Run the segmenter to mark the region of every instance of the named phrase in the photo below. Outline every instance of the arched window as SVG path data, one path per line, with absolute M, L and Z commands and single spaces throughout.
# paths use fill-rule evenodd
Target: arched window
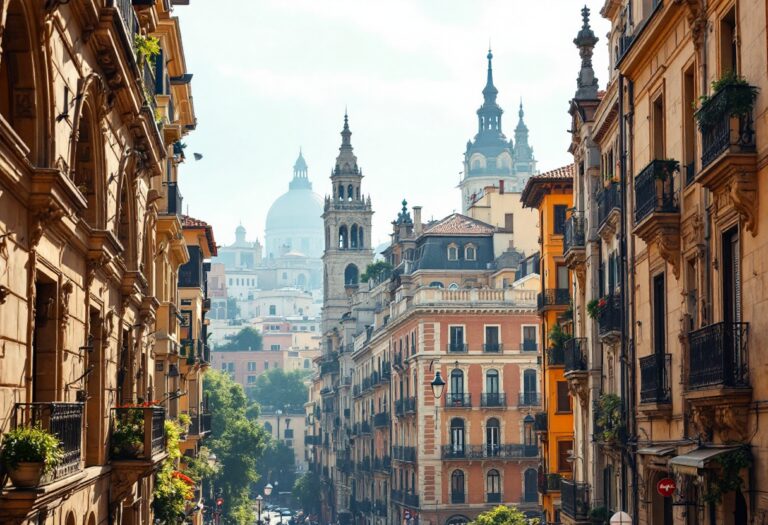
M 457 245 L 453 243 L 452 243 L 448 245 L 447 252 L 447 257 L 449 261 L 457 261 L 458 257 L 459 249 Z
M 270 434 L 271 435 L 273 431 L 273 428 L 271 424 L 272 423 L 266 422 L 263 423 L 264 430 Z
M 350 248 L 355 249 L 359 246 L 357 246 L 358 236 L 358 226 L 355 224 L 353 224 L 350 229 Z
M 434 282 L 430 282 L 429 287 L 432 288 L 437 288 L 441 289 L 445 287 L 444 286 L 442 282 L 436 281 L 432 281 Z
M 486 428 L 486 456 L 498 456 L 501 448 L 500 443 L 500 426 L 498 418 L 491 418 L 487 421 Z
M 524 502 L 537 502 L 538 500 L 537 477 L 537 473 L 535 469 L 527 469 L 524 474 Z
M 87 207 L 84 213 L 84 218 L 91 227 L 99 227 L 101 199 L 99 197 L 101 193 L 99 151 L 98 133 L 95 129 L 89 105 L 85 101 L 77 126 L 75 150 L 73 167 L 75 185 L 86 199 Z
M 347 189 L 347 195 L 348 201 L 352 201 L 353 200 L 354 192 L 353 186 L 350 184 Z
M 459 289 L 459 285 L 456 283 L 451 283 L 448 288 L 448 290 L 453 291 L 455 291 Z
M 137 268 L 135 243 L 136 239 L 135 208 L 135 203 L 131 189 L 132 183 L 128 176 L 124 174 L 121 182 L 118 223 L 117 226 L 118 239 L 123 248 L 123 258 L 129 271 Z
M 464 406 L 465 399 L 464 398 L 464 375 L 462 370 L 458 369 L 454 369 L 451 373 L 450 378 L 450 386 L 449 401 L 452 406 Z
M 360 200 L 360 186 L 356 187 L 356 200 Z
M 471 521 L 468 517 L 461 515 L 454 515 L 446 521 L 446 525 L 467 525 Z
M 463 457 L 465 448 L 465 429 L 464 420 L 460 418 L 451 418 L 451 454 L 456 457 Z
M 535 369 L 526 369 L 523 374 L 523 392 L 521 395 L 520 406 L 538 406 L 537 378 L 537 374 Z
M 498 407 L 503 406 L 502 399 L 502 395 L 500 394 L 499 379 L 499 372 L 495 369 L 491 369 L 486 372 L 485 383 L 485 397 L 483 405 L 489 407 Z
M 465 486 L 464 471 L 457 469 L 452 472 L 451 477 L 451 503 L 456 504 L 465 503 Z
M 524 419 L 524 445 L 527 447 L 536 447 L 536 438 L 534 430 L 535 419 L 529 414 Z
M 342 225 L 339 229 L 339 238 L 338 247 L 341 249 L 348 249 L 348 231 L 346 225 Z
M 338 190 L 338 196 L 339 200 L 343 200 L 344 198 L 344 185 L 342 184 L 340 184 Z
M 358 238 L 359 236 L 358 243 L 358 247 L 361 249 L 365 247 L 364 243 L 363 228 L 361 225 L 358 229 Z
M 476 260 L 477 250 L 475 246 L 475 245 L 470 243 L 465 246 L 464 252 L 464 256 L 465 260 L 470 261 L 474 261 Z
M 345 286 L 357 286 L 359 281 L 359 272 L 357 266 L 353 264 L 349 264 L 346 268 L 344 274 L 344 280 Z
M 501 500 L 501 481 L 499 472 L 495 468 L 488 471 L 486 478 L 486 483 L 487 503 L 499 503 Z

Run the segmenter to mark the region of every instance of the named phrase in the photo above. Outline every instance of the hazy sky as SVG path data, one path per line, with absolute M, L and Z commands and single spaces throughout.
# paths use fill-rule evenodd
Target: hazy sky
M 194 0 L 174 10 L 181 20 L 188 71 L 194 74 L 192 86 L 199 128 L 186 138 L 188 159 L 181 173 L 181 190 L 190 215 L 213 224 L 218 244 L 230 244 L 234 239 L 234 229 L 241 220 L 250 238 L 263 238 L 265 216 L 273 200 L 287 190 L 297 153 L 302 146 L 315 192 L 325 196 L 331 186 L 328 177 L 338 151 L 344 110 L 348 106 L 353 145 L 364 174 L 363 191 L 373 197 L 375 242 L 385 241 L 403 198 L 424 208 L 425 219 L 442 217 L 461 208 L 457 186 L 467 140 L 476 134 L 476 111 L 482 102 L 489 39 L 494 53 L 494 79 L 504 113 L 503 131 L 510 138 L 517 121 L 517 107 L 522 97 L 539 170 L 545 171 L 568 163 L 568 101 L 575 91 L 580 58 L 572 41 L 581 26 L 581 1 L 571 0 Z M 587 0 L 598 42 L 594 64 L 602 88 L 607 76 L 606 22 L 598 14 L 605 0 Z M 203 160 L 193 161 L 191 152 L 203 153 Z

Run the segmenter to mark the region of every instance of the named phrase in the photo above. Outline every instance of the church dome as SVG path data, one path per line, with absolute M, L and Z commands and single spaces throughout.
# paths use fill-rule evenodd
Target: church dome
M 319 258 L 322 254 L 324 241 L 323 226 L 323 200 L 321 196 L 312 191 L 312 185 L 308 178 L 306 163 L 301 152 L 294 166 L 294 175 L 289 185 L 289 191 L 277 198 L 269 209 L 266 219 L 265 241 L 266 247 L 266 256 L 274 258 L 283 256 L 289 252 L 300 253 L 310 257 Z

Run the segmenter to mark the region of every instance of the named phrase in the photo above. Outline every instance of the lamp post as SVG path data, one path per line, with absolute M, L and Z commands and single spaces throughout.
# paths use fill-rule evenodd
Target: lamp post
M 262 506 L 264 498 L 259 494 L 256 498 L 257 516 L 257 523 L 258 525 L 262 525 Z
M 277 439 L 280 443 L 282 441 L 280 435 L 280 418 L 283 413 L 281 409 L 277 409 L 275 412 L 276 417 L 277 421 Z
M 442 396 L 446 384 L 442 377 L 440 371 L 436 369 L 434 378 L 430 384 L 436 401 L 435 404 L 435 427 L 437 430 L 437 425 L 438 411 L 437 402 Z M 435 495 L 435 512 L 434 523 L 438 523 L 438 502 L 437 495 Z

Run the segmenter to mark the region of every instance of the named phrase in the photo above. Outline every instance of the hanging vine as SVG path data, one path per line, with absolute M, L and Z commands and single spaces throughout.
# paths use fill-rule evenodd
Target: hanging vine
M 740 490 L 743 486 L 744 482 L 741 476 L 741 470 L 751 467 L 752 461 L 751 454 L 748 448 L 742 447 L 717 456 L 714 460 L 720 465 L 720 471 L 710 480 L 707 492 L 705 493 L 704 498 L 708 503 L 717 503 L 721 501 L 723 495 L 732 492 Z

